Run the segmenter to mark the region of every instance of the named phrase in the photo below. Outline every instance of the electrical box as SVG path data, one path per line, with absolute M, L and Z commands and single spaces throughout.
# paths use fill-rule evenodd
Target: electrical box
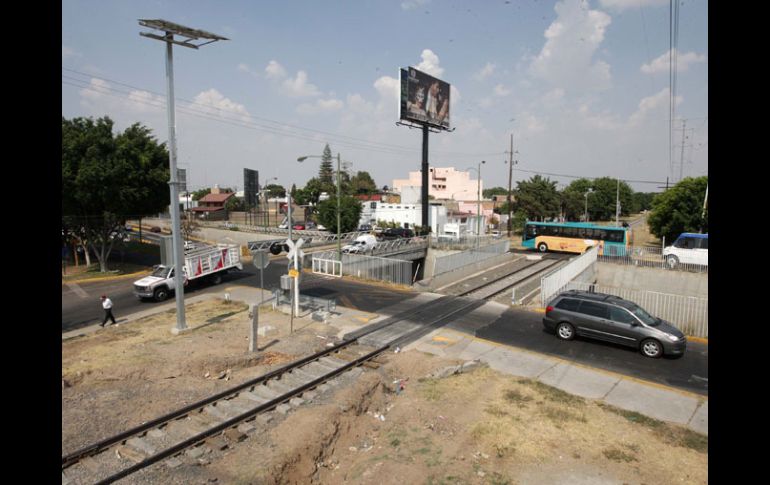
M 282 290 L 291 290 L 292 286 L 293 280 L 289 275 L 282 275 L 280 281 L 280 286 Z

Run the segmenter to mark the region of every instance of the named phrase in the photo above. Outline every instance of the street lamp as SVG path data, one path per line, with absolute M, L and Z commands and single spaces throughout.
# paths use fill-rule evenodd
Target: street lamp
M 340 182 L 340 177 L 341 159 L 338 151 L 337 160 L 337 206 L 336 210 L 337 222 L 337 257 L 338 261 L 341 261 L 341 246 L 340 233 L 341 229 L 340 202 L 341 187 Z M 298 163 L 310 158 L 325 158 L 322 156 L 311 155 L 307 156 L 302 156 L 297 158 Z M 345 162 L 349 164 L 353 162 Z
M 585 199 L 585 205 L 584 222 L 588 222 L 587 202 L 588 195 L 593 192 L 593 191 L 594 190 L 589 188 L 587 192 L 586 191 L 584 195 Z
M 479 246 L 479 240 L 481 228 L 481 216 L 480 212 L 481 198 L 480 184 L 481 180 L 481 165 L 486 163 L 482 161 L 478 164 L 478 168 L 469 167 L 467 170 L 476 170 L 478 175 L 477 188 L 477 249 Z
M 204 31 L 187 27 L 160 19 L 138 19 L 141 26 L 164 32 L 164 36 L 145 32 L 139 32 L 142 36 L 166 42 L 167 113 L 169 132 L 170 191 L 173 251 L 175 271 L 175 291 L 177 315 L 177 326 L 171 331 L 176 334 L 186 329 L 184 306 L 184 277 L 183 273 L 184 263 L 181 236 L 178 191 L 178 172 L 176 166 L 176 150 L 173 71 L 173 61 L 172 48 L 174 44 L 196 49 L 203 45 L 220 40 L 230 40 L 224 37 Z M 197 46 L 191 42 L 195 40 L 207 40 Z M 174 35 L 181 36 L 183 40 L 175 39 Z

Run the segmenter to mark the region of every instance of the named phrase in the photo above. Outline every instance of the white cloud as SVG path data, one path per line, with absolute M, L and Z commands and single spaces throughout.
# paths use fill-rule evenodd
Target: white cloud
M 605 32 L 612 18 L 603 12 L 582 7 L 586 4 L 575 2 L 559 2 L 555 7 L 557 18 L 544 33 L 546 41 L 542 49 L 529 66 L 529 74 L 556 87 L 560 87 L 568 90 L 585 91 L 605 90 L 611 86 L 610 66 L 602 60 L 594 60 L 594 56 L 604 39 Z
M 62 45 L 62 59 L 67 59 L 73 57 L 82 57 L 82 54 L 69 47 Z
M 321 94 L 316 86 L 308 82 L 307 72 L 300 70 L 297 74 L 296 78 L 290 78 L 285 80 L 282 85 L 284 92 L 291 97 L 306 97 L 317 96 Z
M 401 8 L 404 10 L 412 10 L 428 4 L 431 0 L 406 0 L 401 3 Z
M 137 113 L 157 112 L 166 111 L 166 98 L 162 96 L 153 94 L 149 92 L 136 90 L 129 93 L 127 106 L 132 112 Z
M 496 68 L 496 65 L 490 62 L 486 62 L 488 63 L 478 72 L 473 75 L 473 78 L 479 81 L 483 81 L 493 74 Z
M 431 49 L 424 49 L 421 55 L 422 61 L 415 68 L 432 76 L 440 78 L 444 71 L 444 69 L 439 66 L 439 58 Z
M 339 111 L 344 107 L 344 103 L 342 101 L 335 99 L 330 99 L 324 100 L 320 99 L 312 104 L 307 103 L 299 105 L 296 109 L 298 113 L 306 115 L 312 115 L 327 112 Z
M 250 119 L 250 115 L 243 105 L 236 103 L 225 97 L 219 92 L 216 89 L 212 88 L 197 95 L 194 99 L 196 105 L 195 109 L 200 110 L 202 106 L 205 112 L 227 118 L 236 115 L 246 122 Z
M 629 8 L 652 7 L 657 7 L 667 5 L 669 5 L 669 0 L 600 0 L 599 2 L 603 7 L 618 10 L 624 10 Z
M 640 69 L 643 72 L 649 74 L 669 71 L 670 55 L 672 52 L 676 53 L 676 50 L 670 50 L 665 53 L 648 64 L 642 65 Z M 695 63 L 707 61 L 705 55 L 699 55 L 693 52 L 683 53 L 677 53 L 676 61 L 677 71 L 682 72 L 687 71 L 690 65 Z
M 240 63 L 237 67 L 238 71 L 243 72 L 250 74 L 255 78 L 259 78 L 260 76 L 259 72 L 254 69 L 253 69 L 248 65 L 244 63 Z
M 629 117 L 629 125 L 634 126 L 639 124 L 645 120 L 652 118 L 657 119 L 665 119 L 669 117 L 670 99 L 670 93 L 669 88 L 665 88 L 656 94 L 644 98 L 639 102 L 637 111 Z M 684 98 L 680 96 L 675 96 L 675 106 L 680 104 Z
M 511 93 L 510 89 L 507 88 L 501 84 L 497 84 L 494 89 L 494 92 L 496 96 L 503 97 L 507 96 Z
M 276 60 L 271 60 L 268 65 L 265 69 L 267 78 L 273 80 L 279 80 L 284 78 L 288 75 L 286 71 Z

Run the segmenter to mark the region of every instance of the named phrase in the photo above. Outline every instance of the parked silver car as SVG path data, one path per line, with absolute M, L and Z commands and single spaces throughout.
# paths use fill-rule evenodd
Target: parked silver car
M 644 356 L 657 358 L 663 355 L 682 355 L 686 348 L 686 338 L 681 331 L 662 319 L 653 316 L 634 303 L 616 296 L 606 294 L 571 290 L 562 293 L 552 300 L 546 309 L 543 324 L 547 330 L 555 332 L 557 337 L 564 340 L 572 340 L 577 335 L 621 344 L 639 349 Z

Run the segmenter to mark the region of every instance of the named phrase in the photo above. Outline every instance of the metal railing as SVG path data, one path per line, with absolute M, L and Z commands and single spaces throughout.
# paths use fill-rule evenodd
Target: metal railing
M 506 239 L 495 243 L 482 245 L 477 249 L 474 248 L 470 250 L 444 256 L 436 258 L 433 274 L 435 276 L 472 264 L 503 254 L 508 252 L 510 248 L 510 241 Z
M 428 247 L 429 241 L 429 236 L 416 236 L 418 237 L 404 238 L 400 238 L 392 240 L 388 240 L 378 241 L 371 253 L 371 255 L 382 254 L 393 252 L 403 249 L 416 250 Z
M 390 258 L 385 258 L 355 254 L 342 253 L 341 270 L 342 275 L 354 276 L 361 279 L 383 281 L 403 285 L 412 285 L 412 262 Z M 320 261 L 335 261 L 337 257 L 336 251 L 326 251 L 313 254 L 313 267 L 316 268 L 316 259 L 319 265 L 324 264 Z
M 708 266 L 678 262 L 675 264 L 670 264 L 664 259 L 662 247 L 653 246 L 635 246 L 630 248 L 624 256 L 616 256 L 605 254 L 598 257 L 598 261 L 612 263 L 616 264 L 658 268 L 680 271 L 693 272 L 708 272 Z
M 649 291 L 593 285 L 587 282 L 570 281 L 561 291 L 571 290 L 592 291 L 615 295 L 635 303 L 643 308 L 652 315 L 666 320 L 689 336 L 708 338 L 708 299 Z
M 337 234 L 319 233 L 315 231 L 292 231 L 292 239 L 297 239 L 301 238 L 305 241 L 303 247 L 309 247 L 329 245 L 337 242 Z M 288 229 L 278 229 L 281 233 L 286 235 L 286 238 L 265 240 L 261 241 L 251 241 L 247 243 L 250 251 L 268 250 L 271 245 L 277 242 L 281 243 L 285 242 L 288 237 Z M 352 240 L 361 235 L 369 233 L 359 231 L 340 234 L 340 242 Z
M 431 237 L 430 243 L 431 247 L 436 249 L 463 250 L 473 248 L 477 246 L 484 246 L 497 243 L 501 241 L 501 236 L 483 235 L 478 238 L 474 235 L 466 235 L 466 234 L 456 237 L 449 235 L 443 235 L 439 234 Z
M 596 263 L 598 255 L 598 247 L 592 247 L 582 255 L 553 271 L 543 276 L 541 280 L 541 303 L 544 307 L 549 302 L 551 298 L 560 292 L 576 277 L 592 265 Z

